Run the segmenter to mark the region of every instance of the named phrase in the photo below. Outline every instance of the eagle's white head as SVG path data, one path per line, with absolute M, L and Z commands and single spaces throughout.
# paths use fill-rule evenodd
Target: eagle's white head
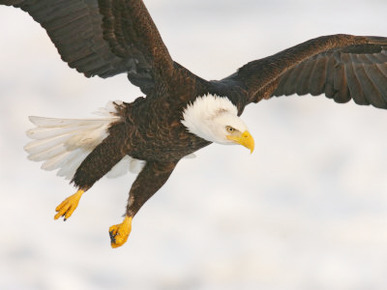
M 223 144 L 239 144 L 244 146 L 253 152 L 254 148 L 254 141 L 245 124 L 237 115 L 237 107 L 226 97 L 222 97 L 211 95 L 205 95 L 198 98 L 184 109 L 182 124 L 187 128 L 189 132 L 208 141 Z

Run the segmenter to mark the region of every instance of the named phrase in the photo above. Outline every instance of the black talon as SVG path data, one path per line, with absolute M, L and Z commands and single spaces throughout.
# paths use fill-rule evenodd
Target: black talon
M 111 243 L 116 243 L 115 236 L 116 238 L 117 234 L 113 234 L 113 231 L 110 231 L 109 234 L 111 241 Z

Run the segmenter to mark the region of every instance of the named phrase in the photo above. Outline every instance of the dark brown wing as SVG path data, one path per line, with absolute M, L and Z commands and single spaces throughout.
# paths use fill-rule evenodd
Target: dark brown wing
M 11 5 L 19 7 L 28 13 L 45 28 L 50 38 L 57 48 L 63 60 L 68 63 L 70 67 L 74 68 L 88 77 L 96 75 L 105 78 L 121 73 L 126 72 L 130 81 L 135 85 L 140 87 L 144 93 L 149 93 L 153 88 L 156 81 L 171 73 L 173 69 L 173 62 L 146 8 L 141 0 L 29 0 L 0 0 L 0 4 Z
M 325 94 L 328 98 L 332 98 L 337 102 L 343 103 L 352 99 L 358 104 L 367 105 L 371 104 L 376 107 L 387 108 L 387 38 L 381 37 L 365 37 L 346 35 L 333 35 L 316 38 L 303 43 L 266 58 L 251 62 L 240 68 L 238 72 L 220 82 L 238 85 L 246 90 L 248 95 L 245 104 L 255 102 L 275 96 L 290 95 L 295 94 L 302 95 L 309 94 L 316 95 Z

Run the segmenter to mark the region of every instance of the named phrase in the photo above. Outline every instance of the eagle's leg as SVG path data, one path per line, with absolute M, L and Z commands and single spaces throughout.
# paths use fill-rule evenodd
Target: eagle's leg
M 132 219 L 145 202 L 165 183 L 176 166 L 177 162 L 156 162 L 148 161 L 133 184 L 131 188 L 125 216 L 123 222 L 120 224 L 114 225 L 109 228 L 109 232 L 111 241 L 111 247 L 116 248 L 124 244 L 127 240 L 131 230 L 131 223 Z
M 97 181 L 112 169 L 114 165 L 118 163 L 126 154 L 122 148 L 124 143 L 122 137 L 126 136 L 124 133 L 125 127 L 120 123 L 111 127 L 109 131 L 110 135 L 107 137 L 85 158 L 77 169 L 72 181 L 78 189 L 78 191 L 63 201 L 56 209 L 57 213 L 54 218 L 57 219 L 61 217 L 65 220 L 69 218 L 77 207 L 80 199 L 84 192 L 91 188 L 96 181 Z

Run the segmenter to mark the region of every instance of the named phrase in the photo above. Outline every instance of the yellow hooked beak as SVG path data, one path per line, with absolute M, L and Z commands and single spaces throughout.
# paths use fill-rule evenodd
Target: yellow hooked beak
M 244 146 L 245 147 L 249 149 L 250 149 L 250 153 L 252 153 L 255 145 L 254 140 L 250 133 L 247 130 L 242 133 L 238 132 L 237 132 L 233 134 L 229 135 L 226 136 L 227 139 L 234 141 L 234 142 Z

